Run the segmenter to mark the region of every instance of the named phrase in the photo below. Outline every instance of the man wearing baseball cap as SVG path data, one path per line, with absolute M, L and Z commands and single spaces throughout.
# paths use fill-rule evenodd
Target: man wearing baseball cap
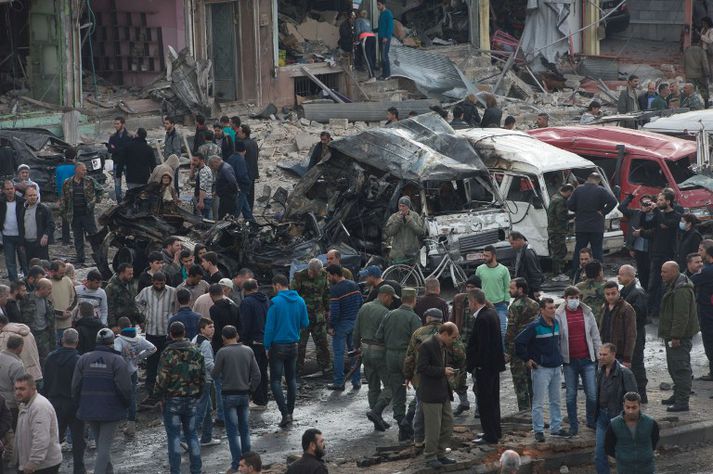
M 400 284 L 393 280 L 384 280 L 382 277 L 382 272 L 381 268 L 375 265 L 370 265 L 359 272 L 359 278 L 365 278 L 366 283 L 370 286 L 371 289 L 367 297 L 366 302 L 370 302 L 376 300 L 378 295 L 379 290 L 383 285 L 387 285 L 391 286 L 395 293 L 390 306 L 389 309 L 393 310 L 396 309 L 400 306 L 400 299 L 402 288 Z

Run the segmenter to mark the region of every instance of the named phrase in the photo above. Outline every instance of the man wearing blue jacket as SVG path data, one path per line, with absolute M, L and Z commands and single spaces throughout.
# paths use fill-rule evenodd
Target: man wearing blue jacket
M 394 29 L 394 19 L 393 14 L 390 10 L 386 8 L 385 0 L 377 1 L 377 8 L 380 13 L 378 23 L 378 32 L 382 66 L 382 74 L 380 78 L 382 80 L 387 80 L 390 76 L 390 71 L 389 52 Z
M 344 277 L 341 265 L 333 264 L 326 268 L 330 285 L 330 309 L 329 332 L 332 336 L 334 358 L 333 363 L 333 383 L 326 387 L 331 390 L 343 391 L 345 387 L 344 372 L 344 352 L 345 344 L 350 352 L 353 348 L 352 335 L 357 315 L 362 304 L 363 300 L 359 287 L 353 280 L 349 280 Z M 358 390 L 361 386 L 361 377 L 359 367 L 354 370 L 351 380 L 353 389 Z M 350 361 L 350 366 L 356 362 Z
M 289 281 L 284 275 L 278 274 L 272 278 L 273 289 L 276 295 L 271 301 L 272 303 L 268 311 L 264 331 L 264 338 L 263 345 L 268 354 L 270 369 L 270 384 L 273 395 L 282 415 L 279 426 L 284 428 L 291 424 L 296 396 L 296 369 L 297 351 L 301 329 L 308 327 L 309 321 L 306 304 L 296 291 L 289 289 Z M 281 383 L 284 374 L 287 386 L 287 401 L 284 395 Z
M 562 418 L 560 408 L 560 396 L 562 359 L 560 349 L 560 327 L 555 318 L 555 304 L 551 298 L 541 298 L 540 303 L 540 316 L 526 327 L 515 339 L 517 356 L 524 361 L 531 372 L 533 390 L 532 411 L 532 421 L 536 441 L 544 443 L 544 397 L 548 394 L 550 409 L 550 428 L 552 436 L 568 437 L 568 433 L 561 428 Z

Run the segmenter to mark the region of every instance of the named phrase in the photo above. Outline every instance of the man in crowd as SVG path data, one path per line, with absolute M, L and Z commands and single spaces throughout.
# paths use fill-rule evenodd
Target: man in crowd
M 10 335 L 7 341 L 6 348 L 0 352 L 0 393 L 12 414 L 12 422 L 13 428 L 16 424 L 18 409 L 14 394 L 14 384 L 18 377 L 26 373 L 23 363 L 20 357 L 22 352 L 24 343 L 22 337 L 15 335 Z
M 534 128 L 545 128 L 549 127 L 549 114 L 543 112 L 538 114 L 536 118 L 536 122 Z
M 249 413 L 250 393 L 256 390 L 261 380 L 261 374 L 252 349 L 238 342 L 238 332 L 234 326 L 229 325 L 224 327 L 221 332 L 224 344 L 216 355 L 215 364 L 212 375 L 222 380 L 222 398 L 224 406 L 226 429 L 232 460 L 228 473 L 237 473 L 239 462 L 243 452 L 250 451 Z
M 75 265 L 85 265 L 84 235 L 91 236 L 97 232 L 94 214 L 96 204 L 101 201 L 103 190 L 93 178 L 87 176 L 87 169 L 84 163 L 78 162 L 75 166 L 75 173 L 72 179 L 68 179 L 63 183 L 62 200 L 60 206 L 62 216 L 71 223 L 75 244 L 76 256 Z M 97 244 L 90 241 L 93 253 L 98 254 Z
M 631 256 L 635 259 L 638 276 L 641 285 L 644 289 L 648 288 L 650 269 L 650 249 L 651 243 L 650 239 L 644 238 L 639 234 L 635 238 L 634 231 L 638 229 L 645 229 L 653 227 L 653 222 L 655 206 L 655 198 L 649 195 L 639 193 L 641 185 L 621 202 L 618 208 L 628 220 L 627 247 Z M 639 205 L 640 209 L 632 209 L 630 205 L 634 198 L 638 198 Z
M 14 183 L 16 193 L 18 197 L 25 198 L 25 193 L 27 188 L 34 185 L 39 191 L 39 187 L 37 183 L 30 178 L 30 166 L 26 164 L 20 164 L 17 168 L 17 172 L 16 176 L 12 179 L 13 185 Z
M 453 321 L 459 329 L 462 344 L 467 347 L 473 329 L 474 321 L 472 313 L 469 306 L 468 292 L 481 287 L 480 278 L 474 275 L 465 282 L 465 293 L 456 294 L 453 300 L 453 308 L 452 315 Z M 454 412 L 454 416 L 459 416 L 464 412 L 470 410 L 470 403 L 468 399 L 467 386 L 467 376 L 462 376 L 457 379 L 455 391 L 459 398 L 459 404 Z M 479 419 L 479 413 L 477 404 L 476 402 L 474 417 Z M 478 390 L 474 385 L 474 391 Z
M 48 299 L 52 290 L 52 283 L 47 279 L 41 278 L 38 282 L 35 290 L 27 295 L 22 301 L 20 305 L 22 320 L 26 322 L 30 328 L 36 340 L 40 359 L 40 364 L 44 367 L 44 362 L 48 354 L 56 345 L 56 335 L 54 325 L 54 310 Z
M 22 245 L 24 221 L 24 200 L 16 195 L 16 190 L 12 181 L 6 180 L 3 184 L 3 198 L 0 202 L 0 219 L 2 223 L 2 233 L 3 251 L 9 280 L 13 282 L 18 280 L 17 263 L 19 261 L 23 272 L 27 273 L 26 262 Z
M 236 199 L 236 209 L 235 216 L 242 214 L 245 220 L 254 220 L 251 208 L 248 200 L 252 182 L 246 159 L 247 149 L 245 143 L 239 139 L 235 146 L 235 152 L 227 161 L 233 169 L 238 187 L 238 193 Z
M 589 306 L 594 315 L 598 325 L 601 324 L 603 310 L 605 301 L 604 292 L 604 278 L 603 267 L 599 261 L 593 260 L 585 265 L 584 269 L 585 279 L 575 286 L 580 292 L 580 297 L 581 301 Z
M 706 103 L 701 94 L 696 90 L 696 86 L 692 82 L 688 82 L 683 85 L 683 90 L 680 97 L 680 104 L 681 108 L 687 108 L 694 111 L 702 110 L 706 108 Z
M 234 145 L 233 140 L 230 135 L 225 134 L 222 125 L 219 123 L 215 123 L 213 126 L 213 142 L 220 147 L 221 153 L 221 157 L 226 161 L 234 152 Z
M 708 82 L 711 77 L 711 71 L 709 63 L 707 51 L 701 46 L 701 38 L 699 34 L 693 34 L 691 37 L 691 45 L 685 48 L 683 54 L 683 64 L 686 80 L 701 94 L 703 101 L 703 110 L 707 107 L 709 97 L 708 90 Z M 694 110 L 702 110 L 700 109 L 691 109 Z
M 490 245 L 483 249 L 484 263 L 478 266 L 475 273 L 481 280 L 482 289 L 485 294 L 487 300 L 494 306 L 500 321 L 500 328 L 504 347 L 508 321 L 508 306 L 510 297 L 509 293 L 510 283 L 510 274 L 508 268 L 497 261 L 496 251 L 494 247 Z
M 358 312 L 353 334 L 354 346 L 356 350 L 361 350 L 365 374 L 368 385 L 368 396 L 369 410 L 366 415 L 377 431 L 385 431 L 390 425 L 383 420 L 382 413 L 391 401 L 391 393 L 386 370 L 385 351 L 384 345 L 376 340 L 376 334 L 395 297 L 395 290 L 389 285 L 380 285 L 377 299 L 362 305 Z
M 254 273 L 248 268 L 243 267 L 232 277 L 233 289 L 230 296 L 233 301 L 235 301 L 238 305 L 241 303 L 244 296 L 244 289 L 243 285 L 247 280 L 255 278 Z
M 27 260 L 38 258 L 49 261 L 48 244 L 52 242 L 55 228 L 52 213 L 48 207 L 39 201 L 39 191 L 37 185 L 35 184 L 27 187 L 24 197 L 25 199 L 24 207 L 23 244 Z
M 621 364 L 617 359 L 617 347 L 611 343 L 603 343 L 599 350 L 599 368 L 597 372 L 596 423 L 596 435 L 595 462 L 597 474 L 609 474 L 609 465 L 605 449 L 605 437 L 609 426 L 610 420 L 622 412 L 625 394 L 629 392 L 635 392 L 637 387 L 634 377 L 630 370 Z
M 587 247 L 580 250 L 578 258 L 579 263 L 578 267 L 574 273 L 572 280 L 572 284 L 576 285 L 586 279 L 585 268 L 587 264 L 593 261 L 593 256 L 591 248 Z
M 452 114 L 453 112 L 453 119 L 450 123 L 450 125 L 454 130 L 465 129 L 470 127 L 464 120 L 464 110 L 460 105 L 456 105 L 453 109 Z
M 253 404 L 250 409 L 263 410 L 267 408 L 268 366 L 267 355 L 263 343 L 265 322 L 270 303 L 265 294 L 259 291 L 258 282 L 251 278 L 243 283 L 244 296 L 239 308 L 241 328 L 240 336 L 243 343 L 252 349 L 261 375 L 257 389 L 253 391 Z
M 175 127 L 175 118 L 166 115 L 163 122 L 165 133 L 163 154 L 166 159 L 172 155 L 181 156 L 183 144 L 183 139 L 181 135 Z
M 87 275 L 86 279 L 84 284 L 75 287 L 77 298 L 77 304 L 84 302 L 90 303 L 94 309 L 95 317 L 101 321 L 105 326 L 108 322 L 108 301 L 106 291 L 101 287 L 102 281 L 102 274 L 97 270 L 91 270 Z
M 390 216 L 384 228 L 384 236 L 391 239 L 391 248 L 389 256 L 392 261 L 396 263 L 412 263 L 416 256 L 420 248 L 420 238 L 424 236 L 426 232 L 422 218 L 416 212 L 411 209 L 411 199 L 407 196 L 402 196 L 398 202 L 398 211 Z
M 236 146 L 238 141 L 241 141 L 244 145 L 245 149 L 245 153 L 244 157 L 250 182 L 249 189 L 246 191 L 247 195 L 247 202 L 250 209 L 252 212 L 254 206 L 255 182 L 260 177 L 259 174 L 258 161 L 259 149 L 256 141 L 251 136 L 251 130 L 248 124 L 242 124 L 237 131 L 237 135 Z
M 665 346 L 668 372 L 674 384 L 673 391 L 673 396 L 661 401 L 665 405 L 670 405 L 666 410 L 670 412 L 681 412 L 689 410 L 689 400 L 691 388 L 692 371 L 690 361 L 690 353 L 692 349 L 692 339 L 699 331 L 699 323 L 696 309 L 694 288 L 690 280 L 680 273 L 677 262 L 667 261 L 661 266 L 661 277 L 664 284 L 664 291 L 659 316 L 659 327 L 658 336 L 664 340 Z
M 615 458 L 618 472 L 639 472 L 652 473 L 656 472 L 655 465 L 655 452 L 659 439 L 659 426 L 653 418 L 641 412 L 641 400 L 636 392 L 629 392 L 624 395 L 624 412 L 611 420 L 607 430 L 604 442 L 606 454 Z
M 214 354 L 217 354 L 224 344 L 222 336 L 222 329 L 226 326 L 231 325 L 237 328 L 240 328 L 239 308 L 231 299 L 226 296 L 227 287 L 222 285 L 228 283 L 232 285 L 231 279 L 224 279 L 220 281 L 224 284 L 212 285 L 209 289 L 209 294 L 213 304 L 209 310 L 210 319 L 215 323 L 215 330 L 212 341 Z M 216 391 L 216 395 L 217 417 L 214 423 L 218 426 L 223 426 L 225 422 L 222 399 L 222 379 L 219 377 L 214 377 L 214 384 Z
M 657 97 L 656 86 L 656 82 L 652 80 L 647 82 L 646 89 L 638 98 L 639 103 L 639 107 L 641 111 L 648 110 L 652 110 L 652 105 L 654 101 Z
M 366 278 L 366 282 L 370 289 L 369 293 L 365 301 L 370 302 L 376 300 L 379 294 L 379 289 L 384 285 L 389 285 L 395 290 L 395 296 L 392 301 L 391 305 L 388 309 L 396 309 L 400 305 L 401 285 L 397 282 L 393 280 L 384 280 L 382 277 L 382 273 L 381 268 L 375 265 L 370 265 L 359 272 L 359 278 Z
M 636 269 L 630 265 L 623 265 L 619 268 L 618 275 L 618 281 L 622 286 L 620 293 L 621 297 L 634 308 L 636 319 L 636 341 L 631 361 L 631 370 L 635 377 L 637 382 L 638 392 L 641 398 L 641 403 L 648 403 L 646 388 L 648 380 L 647 381 L 646 370 L 644 362 L 644 353 L 646 337 L 647 307 L 646 295 L 645 291 L 637 286 L 636 281 Z
M 293 290 L 289 290 L 289 282 L 284 275 L 278 274 L 273 277 L 272 284 L 276 296 L 272 298 L 270 307 L 267 314 L 264 337 L 264 346 L 269 356 L 271 390 L 282 415 L 280 427 L 284 428 L 292 424 L 292 415 L 296 398 L 296 369 L 297 347 L 302 329 L 308 327 L 309 323 L 307 308 L 303 299 Z M 287 401 L 282 390 L 282 378 L 284 374 L 287 386 Z
M 190 292 L 185 289 L 176 290 L 176 296 L 178 309 L 176 313 L 169 318 L 168 322 L 169 328 L 172 323 L 177 321 L 182 323 L 184 326 L 186 339 L 191 340 L 198 335 L 199 329 L 199 322 L 201 318 L 201 315 L 193 311 L 190 302 Z
M 210 284 L 203 279 L 204 273 L 200 265 L 194 263 L 188 270 L 188 274 L 186 280 L 176 287 L 176 290 L 185 289 L 189 291 L 191 295 L 189 303 L 192 308 L 199 296 L 206 294 L 209 288 Z
M 514 231 L 510 233 L 509 240 L 510 244 L 514 251 L 515 255 L 512 274 L 514 278 L 521 277 L 525 279 L 530 287 L 528 296 L 536 301 L 539 297 L 542 283 L 545 279 L 541 269 L 538 258 L 534 250 L 530 248 L 525 236 L 519 232 Z
M 505 371 L 505 364 L 499 318 L 495 310 L 488 307 L 485 294 L 482 290 L 476 289 L 469 292 L 468 296 L 469 306 L 475 320 L 473 328 L 473 333 L 470 338 L 466 350 L 468 372 L 472 373 L 477 387 L 476 397 L 480 413 L 483 435 L 474 440 L 476 444 L 496 444 L 502 436 L 500 410 L 500 372 Z
M 200 474 L 202 470 L 200 448 L 196 428 L 196 406 L 201 394 L 205 380 L 205 364 L 203 356 L 196 346 L 186 339 L 185 328 L 181 322 L 174 322 L 169 326 L 170 342 L 161 353 L 154 394 L 156 398 L 162 401 L 164 424 L 166 430 L 169 462 L 171 474 L 180 474 L 181 456 L 179 440 L 182 427 L 188 447 L 191 474 Z
M 394 18 L 391 10 L 387 9 L 385 4 L 385 0 L 379 0 L 376 5 L 379 11 L 378 28 L 378 32 L 380 51 L 380 55 L 382 62 L 382 72 L 380 80 L 385 80 L 389 79 L 391 74 L 390 65 L 389 53 L 394 27 Z
M 212 374 L 215 364 L 214 352 L 212 346 L 212 341 L 215 331 L 214 323 L 209 318 L 201 318 L 199 325 L 199 334 L 191 341 L 199 350 L 204 358 L 204 382 L 200 397 L 196 406 L 196 433 L 201 433 L 200 442 L 201 446 L 213 446 L 221 443 L 221 440 L 213 438 L 213 426 L 211 393 L 214 386 L 213 381 Z
M 425 279 L 425 295 L 418 297 L 414 310 L 421 319 L 423 324 L 425 324 L 425 312 L 429 309 L 434 308 L 438 309 L 442 312 L 444 321 L 449 321 L 449 304 L 439 295 L 441 294 L 440 281 L 436 278 L 431 278 Z
M 259 454 L 252 451 L 243 453 L 241 458 L 238 471 L 241 474 L 254 474 L 262 472 L 262 461 Z
M 292 281 L 291 286 L 304 300 L 307 307 L 309 319 L 309 326 L 301 331 L 298 349 L 297 369 L 299 375 L 303 375 L 307 342 L 311 333 L 315 346 L 318 366 L 325 376 L 330 370 L 330 356 L 327 335 L 327 314 L 329 310 L 330 289 L 327 273 L 319 259 L 311 259 L 306 269 L 296 272 Z
M 618 99 L 617 109 L 619 113 L 624 114 L 633 112 L 637 112 L 640 110 L 637 90 L 638 90 L 640 81 L 638 76 L 632 74 L 628 78 L 626 88 L 621 93 Z
M 617 360 L 621 362 L 624 366 L 630 369 L 636 342 L 636 314 L 634 308 L 621 297 L 617 281 L 608 281 L 604 287 L 604 294 L 606 299 L 600 330 L 601 339 L 602 343 L 610 343 L 617 347 Z
M 138 280 L 137 291 L 140 292 L 145 288 L 152 285 L 153 276 L 156 272 L 163 271 L 164 263 L 162 253 L 157 251 L 154 251 L 148 254 L 148 267 L 139 275 Z
M 696 289 L 696 297 L 702 340 L 704 347 L 705 354 L 709 365 L 708 372 L 699 378 L 705 381 L 713 381 L 713 247 L 709 247 L 705 249 L 704 258 L 704 265 L 700 273 L 694 275 L 690 278 Z
M 342 256 L 340 251 L 336 249 L 332 248 L 325 253 L 326 259 L 326 266 L 333 265 L 338 265 L 342 267 L 342 274 L 344 278 L 353 281 L 354 279 L 352 272 L 346 266 L 342 264 L 341 257 Z
M 208 165 L 215 175 L 214 188 L 215 195 L 220 199 L 217 219 L 222 219 L 228 214 L 234 214 L 237 212 L 236 205 L 236 199 L 238 192 L 238 185 L 233 167 L 226 163 L 218 156 L 211 156 L 208 161 Z
M 145 185 L 149 182 L 149 178 L 156 165 L 156 158 L 154 150 L 147 142 L 147 131 L 143 128 L 138 128 L 136 136 L 128 145 L 124 157 L 124 170 L 128 190 Z
M 330 286 L 330 309 L 329 332 L 332 336 L 334 360 L 333 371 L 333 383 L 326 387 L 331 390 L 343 391 L 345 386 L 344 373 L 344 355 L 345 345 L 349 352 L 353 349 L 352 333 L 358 312 L 363 300 L 359 288 L 355 282 L 347 279 L 343 275 L 342 266 L 331 264 L 326 268 Z M 358 365 L 353 372 L 351 381 L 353 390 L 358 390 L 361 386 L 361 375 Z M 349 367 L 353 366 L 356 361 L 350 360 Z
M 34 380 L 39 382 L 43 378 L 37 345 L 34 337 L 30 329 L 27 325 L 21 323 L 11 322 L 4 316 L 0 316 L 0 351 L 8 348 L 9 341 L 10 337 L 15 335 L 21 337 L 23 341 L 21 352 L 16 352 L 21 359 L 26 372 L 32 375 Z
M 302 441 L 303 454 L 301 458 L 289 465 L 287 470 L 287 474 L 327 474 L 328 470 L 323 460 L 325 453 L 325 446 L 324 439 L 320 430 L 314 428 L 310 428 L 303 433 Z
M 127 317 L 135 324 L 142 322 L 142 317 L 137 308 L 135 299 L 138 293 L 137 286 L 137 281 L 133 278 L 134 270 L 132 265 L 128 263 L 120 263 L 117 267 L 117 272 L 112 276 L 107 285 L 105 290 L 107 306 L 107 326 L 111 328 L 118 328 L 118 320 L 122 317 Z
M 526 361 L 526 365 L 532 372 L 533 398 L 532 421 L 536 442 L 545 442 L 544 429 L 544 408 L 545 396 L 549 398 L 550 430 L 552 436 L 559 436 L 568 437 L 569 433 L 561 428 L 560 395 L 560 376 L 562 361 L 560 346 L 560 326 L 555 317 L 556 308 L 553 299 L 546 297 L 540 300 L 540 316 L 523 330 L 516 338 L 516 353 L 521 360 Z
M 193 202 L 195 213 L 209 220 L 212 214 L 213 190 L 213 184 L 214 180 L 211 168 L 206 165 L 206 160 L 204 155 L 199 153 L 191 157 L 191 164 L 194 170 L 194 175 L 196 179 L 194 191 Z
M 539 311 L 539 306 L 537 302 L 528 297 L 528 283 L 522 278 L 516 278 L 510 281 L 509 293 L 513 300 L 509 308 L 509 322 L 506 339 L 506 362 L 509 362 L 519 411 L 529 410 L 532 406 L 532 379 L 528 368 L 525 362 L 515 355 L 515 337 L 537 318 Z
M 61 260 L 53 260 L 50 266 L 50 281 L 52 285 L 52 290 L 49 299 L 54 309 L 55 315 L 56 343 L 59 348 L 61 345 L 61 339 L 63 331 L 72 326 L 71 311 L 75 305 L 76 291 L 73 283 L 65 274 L 66 264 Z
M 547 210 L 548 220 L 548 234 L 549 238 L 548 245 L 549 250 L 552 261 L 552 272 L 554 276 L 552 280 L 558 282 L 570 280 L 568 276 L 564 274 L 565 259 L 567 255 L 566 239 L 569 229 L 569 213 L 567 205 L 567 201 L 574 191 L 574 187 L 571 184 L 567 183 L 560 187 L 559 191 L 552 196 Z
M 113 164 L 113 169 L 115 196 L 116 202 L 121 202 L 122 198 L 122 178 L 125 166 L 125 159 L 127 155 L 127 148 L 132 140 L 125 126 L 125 118 L 121 116 L 117 116 L 114 120 L 114 125 L 115 133 L 111 135 L 108 141 L 107 146 L 112 158 Z

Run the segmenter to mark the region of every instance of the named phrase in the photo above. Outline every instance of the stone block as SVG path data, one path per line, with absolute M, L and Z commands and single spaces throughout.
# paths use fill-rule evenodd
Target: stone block
M 329 127 L 333 129 L 338 129 L 336 128 L 345 129 L 348 127 L 348 119 L 336 118 L 330 118 L 329 121 Z

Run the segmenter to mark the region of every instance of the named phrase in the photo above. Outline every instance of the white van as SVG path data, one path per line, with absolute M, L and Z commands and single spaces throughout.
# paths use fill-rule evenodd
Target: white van
M 530 247 L 541 257 L 549 257 L 547 223 L 547 210 L 552 195 L 556 193 L 564 182 L 583 183 L 589 174 L 596 171 L 603 176 L 603 185 L 611 191 L 606 175 L 592 162 L 574 154 L 544 143 L 522 132 L 492 128 L 474 128 L 456 132 L 461 136 L 466 137 L 478 153 L 498 185 L 511 218 L 512 230 L 521 232 L 528 240 Z M 605 253 L 617 252 L 624 247 L 625 241 L 620 225 L 622 214 L 618 209 L 614 209 L 606 216 L 603 248 Z M 571 258 L 575 243 L 573 224 L 570 224 L 570 231 L 567 240 L 568 254 Z

